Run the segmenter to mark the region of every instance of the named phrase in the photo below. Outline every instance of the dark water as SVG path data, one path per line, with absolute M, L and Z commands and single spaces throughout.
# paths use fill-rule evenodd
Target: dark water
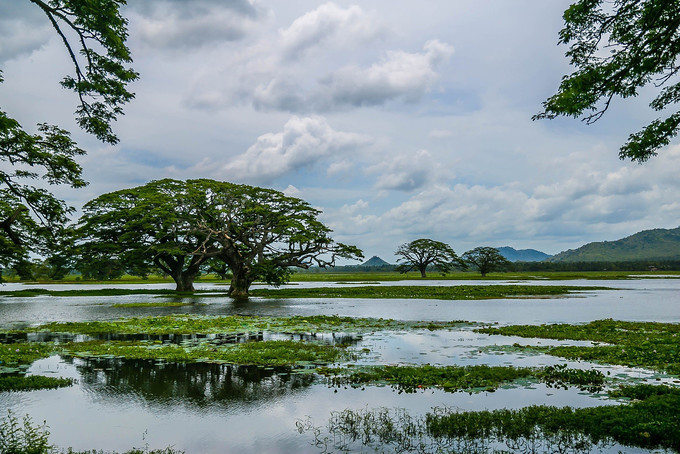
M 0 412 L 9 409 L 18 415 L 28 414 L 37 422 L 46 421 L 51 433 L 50 441 L 61 448 L 123 450 L 134 447 L 162 448 L 172 446 L 190 453 L 262 453 L 319 452 L 310 433 L 298 433 L 296 423 L 309 417 L 319 426 L 325 426 L 332 411 L 383 407 L 404 408 L 414 415 L 422 415 L 440 406 L 465 410 L 520 408 L 531 404 L 568 405 L 579 407 L 618 404 L 601 396 L 573 389 L 565 390 L 528 383 L 514 388 L 473 394 L 429 390 L 402 394 L 389 387 L 331 388 L 317 375 L 284 368 L 237 367 L 220 364 L 174 364 L 116 359 L 88 360 L 53 357 L 35 362 L 28 373 L 76 378 L 78 383 L 71 388 L 17 393 L 0 393 Z M 54 321 L 107 319 L 176 313 L 210 315 L 243 314 L 283 316 L 318 314 L 370 317 L 385 317 L 408 320 L 460 320 L 511 323 L 583 322 L 603 318 L 680 322 L 680 280 L 637 280 L 633 281 L 551 282 L 556 285 L 603 285 L 622 289 L 615 291 L 590 291 L 567 298 L 469 301 L 320 299 L 262 300 L 240 303 L 227 299 L 202 299 L 208 305 L 173 308 L 113 308 L 114 303 L 159 301 L 149 296 L 54 298 L 56 297 L 0 298 L 0 323 L 3 327 Z M 464 328 L 452 331 L 378 332 L 338 341 L 371 351 L 358 362 L 369 364 L 477 364 L 525 366 L 562 364 L 566 361 L 554 357 L 497 351 L 488 347 L 515 343 L 549 345 L 561 342 L 483 335 Z M 622 380 L 674 380 L 641 370 L 617 367 L 596 366 Z M 614 445 L 604 452 L 646 452 Z M 567 362 L 572 367 L 591 368 L 589 363 Z M 335 342 L 329 334 L 318 339 Z M 262 339 L 276 334 L 262 333 Z M 181 338 L 164 341 L 187 341 Z

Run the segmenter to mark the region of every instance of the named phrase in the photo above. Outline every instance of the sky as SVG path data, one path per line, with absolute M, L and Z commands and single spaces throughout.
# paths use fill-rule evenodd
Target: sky
M 323 211 L 320 219 L 333 230 L 335 240 L 360 247 L 367 258 L 375 255 L 394 263 L 397 246 L 422 237 L 448 243 L 459 254 L 478 246 L 530 248 L 553 254 L 594 241 L 615 240 L 650 228 L 674 228 L 680 226 L 680 147 L 677 140 L 644 165 L 618 160 L 618 150 L 628 136 L 655 118 L 649 107 L 654 87 L 642 89 L 638 98 L 615 101 L 605 116 L 592 126 L 572 118 L 532 121 L 542 102 L 556 91 L 562 76 L 572 71 L 557 38 L 569 0 L 422 0 L 416 3 L 379 0 L 321 2 L 308 0 L 129 0 L 122 13 L 129 21 L 129 45 L 140 79 L 129 87 L 137 95 L 113 127 L 121 142 L 109 146 L 79 130 L 75 120 L 76 96 L 58 84 L 72 70 L 67 52 L 44 15 L 26 0 L 0 0 L 0 68 L 6 81 L 0 85 L 0 108 L 32 132 L 39 121 L 64 127 L 88 154 L 78 159 L 90 184 L 82 190 L 56 186 L 50 190 L 76 208 L 104 193 L 164 178 L 208 178 L 273 188 L 303 199 Z

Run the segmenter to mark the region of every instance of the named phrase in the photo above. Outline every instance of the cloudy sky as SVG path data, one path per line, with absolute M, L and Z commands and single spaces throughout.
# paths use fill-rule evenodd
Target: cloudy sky
M 644 166 L 618 160 L 618 147 L 652 118 L 645 89 L 638 99 L 617 102 L 601 121 L 590 127 L 575 119 L 532 122 L 531 118 L 570 68 L 557 41 L 567 0 L 423 0 L 415 3 L 380 0 L 318 2 L 309 0 L 130 0 L 123 13 L 129 20 L 129 44 L 140 79 L 131 87 L 137 96 L 114 127 L 121 141 L 117 146 L 106 146 L 78 130 L 73 117 L 77 98 L 58 83 L 71 70 L 65 49 L 41 12 L 27 1 L 0 0 L 0 67 L 6 80 L 0 87 L 0 107 L 29 129 L 38 122 L 50 122 L 70 130 L 88 155 L 80 159 L 89 187 L 78 190 L 59 188 L 56 193 L 76 207 L 105 192 L 164 178 L 209 178 L 271 187 L 304 199 L 323 210 L 322 220 L 334 230 L 336 240 L 360 246 L 367 257 L 377 254 L 390 262 L 398 245 L 422 237 L 447 242 L 459 253 L 479 245 L 538 249 L 551 254 L 592 241 L 614 240 L 648 228 L 673 228 L 680 225 L 680 145 L 669 146 Z

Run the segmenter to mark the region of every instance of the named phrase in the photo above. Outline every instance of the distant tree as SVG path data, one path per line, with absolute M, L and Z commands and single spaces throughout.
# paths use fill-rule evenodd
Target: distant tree
M 247 296 L 250 285 L 259 279 L 275 285 L 285 282 L 289 275 L 288 267 L 333 266 L 338 257 L 353 259 L 362 257 L 361 251 L 355 247 L 333 242 L 329 229 L 316 219 L 320 212 L 301 199 L 286 196 L 275 190 L 203 179 L 183 181 L 164 179 L 134 188 L 105 194 L 87 203 L 79 223 L 79 255 L 92 266 L 98 263 L 109 267 L 112 262 L 131 273 L 140 274 L 156 267 L 172 277 L 178 291 L 193 291 L 194 278 L 209 261 L 218 260 L 225 262 L 232 274 L 229 294 L 235 297 Z
M 454 251 L 448 244 L 430 239 L 419 239 L 408 243 L 402 244 L 394 254 L 398 256 L 397 263 L 398 263 L 397 270 L 401 273 L 405 273 L 414 269 L 420 271 L 421 277 L 426 278 L 426 271 L 428 266 L 433 266 L 443 273 L 447 272 L 452 268 L 461 266 L 461 261 Z
M 627 98 L 637 96 L 639 89 L 651 83 L 661 91 L 650 103 L 652 110 L 661 111 L 672 108 L 680 102 L 680 83 L 677 77 L 680 71 L 680 3 L 676 0 L 618 0 L 613 2 L 602 0 L 578 0 L 564 12 L 565 27 L 559 33 L 559 43 L 570 45 L 566 54 L 577 71 L 563 78 L 557 93 L 543 103 L 544 110 L 533 119 L 547 118 L 551 119 L 561 115 L 577 117 L 584 115 L 584 122 L 591 124 L 600 119 L 609 107 L 614 97 Z M 675 109 L 665 118 L 658 118 L 640 131 L 630 135 L 627 143 L 621 147 L 619 155 L 621 159 L 629 158 L 633 161 L 643 162 L 656 155 L 656 150 L 668 144 L 680 129 L 680 113 Z
M 32 180 L 42 180 L 51 185 L 63 184 L 76 188 L 86 186 L 80 167 L 74 159 L 85 152 L 71 140 L 69 132 L 52 125 L 38 124 L 36 133 L 29 132 L 0 108 L 0 268 L 24 268 L 31 255 L 48 256 L 62 233 L 72 209 L 49 192 L 32 184 Z M 127 36 L 127 22 L 119 13 L 120 6 L 125 4 L 125 0 L 28 0 L 44 13 L 65 47 L 75 70 L 61 81 L 62 86 L 74 91 L 79 99 L 76 114 L 80 127 L 105 142 L 114 143 L 118 141 L 111 128 L 111 124 L 122 111 L 122 106 L 135 96 L 127 90 L 126 85 L 138 77 L 137 73 L 124 66 L 132 60 L 125 43 Z M 0 70 L 0 84 L 4 80 Z
M 466 252 L 462 256 L 462 260 L 466 262 L 469 267 L 476 268 L 484 278 L 489 272 L 505 270 L 512 265 L 508 260 L 499 253 L 498 249 L 490 247 L 478 247 Z

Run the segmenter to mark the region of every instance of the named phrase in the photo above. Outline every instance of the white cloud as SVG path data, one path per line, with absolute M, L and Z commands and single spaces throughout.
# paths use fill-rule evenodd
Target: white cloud
M 322 81 L 323 90 L 330 93 L 330 97 L 334 105 L 351 105 L 355 106 L 372 105 L 379 105 L 391 100 L 398 99 L 413 102 L 419 99 L 432 88 L 438 77 L 437 67 L 451 56 L 454 50 L 451 45 L 433 39 L 425 44 L 423 53 L 410 53 L 402 51 L 389 51 L 386 58 L 366 69 L 350 65 L 335 72 Z
M 281 176 L 298 170 L 305 167 L 310 167 L 322 159 L 330 157 L 337 153 L 341 153 L 368 145 L 372 141 L 368 136 L 334 130 L 323 117 L 301 117 L 293 116 L 285 124 L 282 132 L 262 134 L 257 140 L 246 152 L 232 160 L 222 168 L 222 172 L 231 180 L 263 183 L 272 181 Z
M 286 29 L 279 31 L 284 59 L 295 60 L 301 57 L 315 48 L 327 50 L 329 46 L 340 46 L 352 43 L 363 42 L 374 38 L 380 34 L 380 27 L 376 25 L 377 19 L 366 13 L 358 5 L 353 5 L 345 9 L 330 1 L 299 17 Z
M 375 187 L 378 189 L 389 190 L 412 191 L 441 180 L 450 178 L 451 176 L 446 170 L 434 160 L 432 155 L 426 150 L 421 150 L 417 152 L 394 156 L 368 168 L 366 172 L 379 174 Z

